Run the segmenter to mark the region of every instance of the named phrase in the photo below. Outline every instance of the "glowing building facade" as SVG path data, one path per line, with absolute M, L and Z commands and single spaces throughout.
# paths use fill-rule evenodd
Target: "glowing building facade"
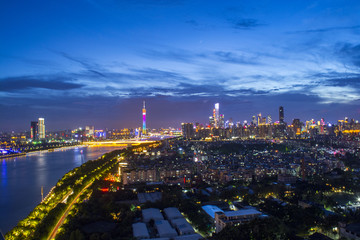
M 215 127 L 219 127 L 219 122 L 220 118 L 219 111 L 219 103 L 215 103 L 214 113 Z
M 39 118 L 38 121 L 38 129 L 39 139 L 45 139 L 45 129 L 44 118 Z
M 143 103 L 142 116 L 143 114 L 143 121 L 142 134 L 145 135 L 146 133 L 146 115 L 145 100 Z

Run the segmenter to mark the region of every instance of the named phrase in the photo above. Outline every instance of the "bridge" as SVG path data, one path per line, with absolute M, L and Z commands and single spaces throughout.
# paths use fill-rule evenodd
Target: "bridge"
M 83 142 L 83 145 L 94 147 L 101 146 L 109 146 L 124 147 L 135 146 L 146 143 L 153 143 L 157 141 L 166 139 L 167 138 L 171 138 L 175 136 L 159 135 L 161 136 L 152 136 L 148 138 L 139 138 L 120 140 L 113 140 L 95 141 Z
M 136 146 L 145 143 L 153 143 L 156 141 L 152 140 L 115 140 L 113 141 L 96 141 L 84 142 L 81 144 L 88 146 L 95 147 L 100 146 L 98 147 L 109 146 L 123 147 Z

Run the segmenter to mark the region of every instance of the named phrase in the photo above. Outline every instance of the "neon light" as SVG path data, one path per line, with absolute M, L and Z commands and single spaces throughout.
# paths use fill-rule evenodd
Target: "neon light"
M 146 115 L 145 100 L 143 103 L 142 115 L 143 113 L 143 123 L 142 132 L 144 136 L 146 133 Z

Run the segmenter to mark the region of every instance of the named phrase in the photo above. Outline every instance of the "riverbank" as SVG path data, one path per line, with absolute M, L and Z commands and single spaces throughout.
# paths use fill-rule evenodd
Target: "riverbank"
M 62 146 L 46 147 L 41 149 L 37 149 L 26 151 L 19 153 L 10 154 L 4 155 L 0 155 L 0 159 L 11 158 L 15 157 L 24 156 L 30 153 L 45 152 L 46 152 L 57 149 L 65 149 L 75 147 L 77 147 L 84 146 L 79 143 L 74 144 L 66 145 Z
M 81 145 L 76 146 L 57 148 L 54 152 L 42 151 L 27 153 L 27 155 L 4 159 L 0 160 L 0 211 L 2 215 L 0 218 L 0 229 L 4 234 L 15 226 L 20 220 L 25 218 L 42 200 L 41 193 L 42 186 L 44 198 L 56 184 L 58 180 L 68 172 L 88 161 L 97 159 L 106 153 L 119 149 L 119 147 L 98 147 L 94 148 Z

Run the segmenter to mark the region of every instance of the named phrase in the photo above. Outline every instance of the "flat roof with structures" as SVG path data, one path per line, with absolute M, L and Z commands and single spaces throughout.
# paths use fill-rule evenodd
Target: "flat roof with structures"
M 140 238 L 150 238 L 150 236 L 147 228 L 145 223 L 135 223 L 133 224 L 132 225 L 133 231 L 133 235 L 134 237 L 139 239 Z
M 157 220 L 159 221 L 155 221 L 155 226 L 157 230 L 160 237 L 173 237 L 178 236 L 178 235 L 175 229 L 171 227 L 171 226 L 167 220 Z
M 193 228 L 185 219 L 186 218 L 180 218 L 176 219 L 173 219 L 171 220 L 171 224 L 177 229 L 181 236 L 182 235 L 187 234 L 191 234 L 195 233 L 194 229 Z
M 140 203 L 144 203 L 148 201 L 152 202 L 153 203 L 157 201 L 161 200 L 162 196 L 162 193 L 160 192 L 154 192 L 150 193 L 138 193 L 138 195 L 137 196 Z
M 223 212 L 227 218 L 228 217 L 242 216 L 251 215 L 261 215 L 262 213 L 254 209 L 241 209 L 243 210 L 233 211 L 229 211 Z
M 163 220 L 164 219 L 162 214 L 161 213 L 159 209 L 153 208 L 149 208 L 147 209 L 143 209 L 142 211 L 143 221 L 145 222 L 149 222 L 152 218 L 155 221 L 159 220 Z
M 183 216 L 177 208 L 173 207 L 168 207 L 170 208 L 165 208 L 164 211 L 165 215 L 169 220 L 172 219 L 183 218 Z
M 202 208 L 208 215 L 214 219 L 215 217 L 215 212 L 225 212 L 218 207 L 214 205 L 206 205 L 202 207 Z

